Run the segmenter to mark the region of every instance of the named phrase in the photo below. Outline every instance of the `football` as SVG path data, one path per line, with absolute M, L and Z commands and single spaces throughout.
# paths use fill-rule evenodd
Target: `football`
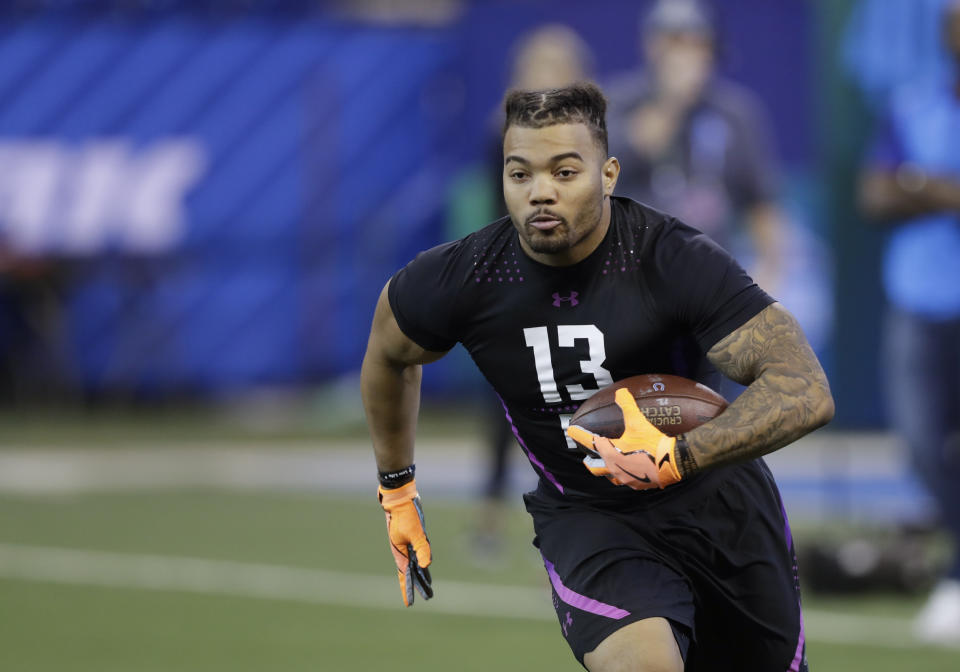
M 571 418 L 570 422 L 596 434 L 610 438 L 619 438 L 624 430 L 623 416 L 615 401 L 615 391 L 620 388 L 627 388 L 635 398 L 639 408 L 653 425 L 666 434 L 672 436 L 686 432 L 719 415 L 727 406 L 726 400 L 719 394 L 707 386 L 683 377 L 665 374 L 645 374 L 625 378 L 599 391 L 581 405 Z

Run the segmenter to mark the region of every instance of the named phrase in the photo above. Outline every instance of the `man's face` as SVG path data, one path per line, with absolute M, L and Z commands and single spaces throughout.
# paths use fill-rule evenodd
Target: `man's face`
M 503 185 L 506 204 L 525 251 L 536 260 L 549 265 L 568 265 L 582 260 L 600 244 L 609 223 L 609 201 L 619 170 L 617 159 L 605 157 L 584 123 L 553 125 L 537 129 L 510 125 L 504 137 L 504 162 Z

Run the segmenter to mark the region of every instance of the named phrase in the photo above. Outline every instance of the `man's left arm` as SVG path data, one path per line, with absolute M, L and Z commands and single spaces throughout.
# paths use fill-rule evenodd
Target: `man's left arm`
M 692 458 L 700 468 L 755 458 L 774 451 L 829 422 L 834 413 L 834 404 L 825 373 L 795 318 L 779 304 L 773 303 L 713 346 L 707 354 L 708 359 L 722 374 L 748 387 L 720 416 L 686 433 L 686 439 Z

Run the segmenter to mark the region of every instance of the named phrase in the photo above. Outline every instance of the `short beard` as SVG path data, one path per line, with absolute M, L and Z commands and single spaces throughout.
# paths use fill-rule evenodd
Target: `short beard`
M 538 254 L 556 254 L 569 249 L 579 241 L 571 241 L 572 231 L 565 221 L 549 232 L 543 232 L 526 223 L 523 227 L 523 237 L 529 248 Z
M 561 224 L 548 232 L 542 232 L 528 223 L 524 223 L 519 229 L 520 234 L 530 249 L 534 252 L 540 254 L 558 254 L 566 251 L 574 247 L 593 232 L 599 224 L 602 214 L 603 203 L 602 198 L 596 206 L 587 208 L 576 215 L 573 226 L 565 219 L 561 218 Z M 589 222 L 593 225 L 584 227 L 584 222 Z

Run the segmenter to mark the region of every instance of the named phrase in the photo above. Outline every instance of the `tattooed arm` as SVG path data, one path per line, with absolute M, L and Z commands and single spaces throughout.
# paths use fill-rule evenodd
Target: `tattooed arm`
M 794 317 L 776 302 L 766 308 L 719 342 L 707 354 L 708 359 L 726 376 L 748 387 L 719 417 L 689 432 L 686 436 L 693 458 L 700 468 L 755 458 L 776 450 L 829 422 L 834 413 L 834 404 L 825 374 Z

